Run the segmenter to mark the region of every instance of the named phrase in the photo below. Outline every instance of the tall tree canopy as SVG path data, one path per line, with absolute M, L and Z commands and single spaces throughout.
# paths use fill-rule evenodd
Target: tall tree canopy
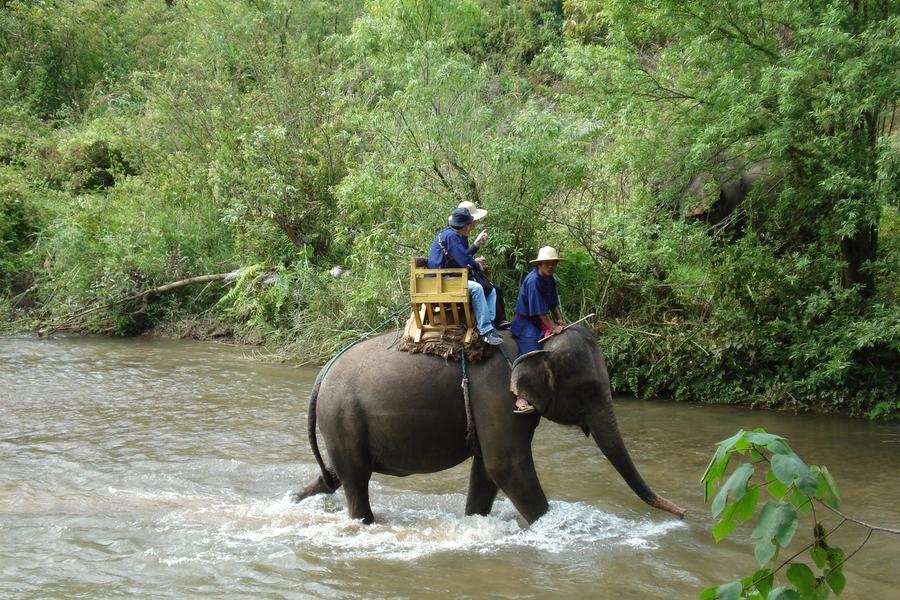
M 900 324 L 896 317 L 900 288 L 900 158 L 898 1 L 724 0 L 314 0 L 197 0 L 188 2 L 10 1 L 0 7 L 0 319 L 17 329 L 83 314 L 82 330 L 129 334 L 160 326 L 199 334 L 222 331 L 279 347 L 300 360 L 320 360 L 404 307 L 407 258 L 422 254 L 452 208 L 468 199 L 489 210 L 486 255 L 497 280 L 511 297 L 537 248 L 551 243 L 569 258 L 558 270 L 564 308 L 572 316 L 594 312 L 615 389 L 642 395 L 890 415 L 900 406 Z M 244 267 L 231 288 L 182 289 L 142 306 L 117 301 L 173 280 Z M 350 268 L 347 278 L 327 274 L 335 263 Z

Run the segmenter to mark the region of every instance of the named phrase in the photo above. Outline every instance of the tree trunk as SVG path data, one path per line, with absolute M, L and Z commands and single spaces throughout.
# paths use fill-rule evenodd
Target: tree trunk
M 861 270 L 866 261 L 874 261 L 877 253 L 877 225 L 868 225 L 859 228 L 856 234 L 850 238 L 842 238 L 840 242 L 840 257 L 844 264 L 841 269 L 840 276 L 841 288 L 849 289 L 857 285 L 861 286 L 860 295 L 865 298 L 871 298 L 875 291 L 875 282 L 873 273 Z

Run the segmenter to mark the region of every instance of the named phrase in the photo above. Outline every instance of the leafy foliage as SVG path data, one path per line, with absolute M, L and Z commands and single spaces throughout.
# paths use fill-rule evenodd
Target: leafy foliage
M 0 301 L 4 328 L 27 328 L 90 310 L 78 326 L 83 330 L 130 334 L 160 327 L 196 335 L 224 332 L 282 349 L 296 360 L 317 361 L 403 307 L 408 257 L 422 254 L 452 208 L 465 199 L 488 209 L 488 264 L 510 305 L 530 259 L 541 245 L 554 244 L 568 260 L 557 271 L 564 310 L 571 319 L 594 311 L 616 391 L 679 399 L 846 412 L 887 419 L 898 415 L 900 336 L 895 314 L 900 291 L 900 141 L 896 129 L 898 18 L 886 2 L 853 3 L 572 0 L 415 0 L 123 2 L 6 1 L 0 9 Z M 144 306 L 116 301 L 178 278 L 233 270 L 260 265 L 233 285 L 180 290 Z M 349 277 L 327 275 L 334 265 L 344 266 Z M 722 189 L 740 190 L 738 200 L 725 199 Z
M 829 544 L 829 533 L 814 508 L 817 504 L 840 513 L 841 501 L 837 483 L 825 466 L 807 466 L 782 437 L 757 429 L 752 431 L 741 430 L 731 437 L 720 442 L 702 478 L 705 500 L 714 495 L 711 506 L 712 514 L 716 521 L 712 532 L 717 542 L 727 537 L 739 526 L 748 522 L 756 515 L 756 525 L 751 535 L 756 542 L 754 552 L 759 568 L 752 575 L 741 580 L 707 588 L 700 595 L 700 599 L 779 598 L 815 599 L 828 598 L 831 592 L 839 596 L 846 584 L 842 566 L 859 548 L 847 557 L 842 549 Z M 802 549 L 774 568 L 769 565 L 778 560 L 779 553 L 789 546 L 798 530 L 801 512 L 809 514 L 813 518 L 812 539 Z M 808 565 L 797 560 L 806 551 L 819 574 Z M 784 568 L 787 584 L 777 586 L 776 577 Z M 736 460 L 740 463 L 725 478 L 729 468 Z M 756 514 L 764 494 L 767 498 Z

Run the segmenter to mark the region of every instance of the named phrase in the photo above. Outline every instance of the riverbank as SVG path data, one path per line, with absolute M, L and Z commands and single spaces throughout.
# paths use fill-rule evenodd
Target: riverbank
M 319 340 L 316 352 L 298 351 L 296 340 L 277 345 L 260 336 L 258 331 L 245 331 L 237 324 L 208 317 L 196 316 L 157 325 L 132 337 L 144 339 L 202 341 L 219 343 L 252 349 L 259 359 L 269 362 L 314 368 L 328 361 L 338 349 L 324 350 L 335 346 Z M 702 397 L 692 397 L 686 393 L 664 393 L 652 396 L 635 389 L 628 382 L 635 370 L 635 366 L 624 366 L 607 358 L 614 393 L 636 399 L 652 397 L 674 402 L 696 402 L 713 405 L 732 404 L 756 410 L 785 414 L 836 415 L 885 421 L 897 421 L 900 417 L 896 409 L 865 413 L 842 405 L 836 405 L 813 398 L 782 396 L 779 401 L 772 401 L 777 391 L 765 392 L 761 398 L 747 398 L 743 401 Z M 610 327 L 608 323 L 599 325 L 593 326 L 599 343 L 607 357 L 610 353 L 604 348 L 619 339 L 613 336 L 604 337 L 604 332 Z M 342 347 L 364 336 L 368 331 L 344 332 Z M 70 335 L 97 335 L 94 331 L 72 329 L 53 333 Z M 18 329 L 15 333 L 42 336 L 34 329 Z M 754 375 L 761 381 L 771 380 L 771 374 L 761 372 Z M 672 381 L 666 389 L 684 390 L 678 381 Z M 14 332 L 0 326 L 0 334 Z M 691 376 L 695 381 L 699 376 L 695 373 Z M 388 323 L 381 330 L 390 328 Z M 403 326 L 399 320 L 396 326 Z

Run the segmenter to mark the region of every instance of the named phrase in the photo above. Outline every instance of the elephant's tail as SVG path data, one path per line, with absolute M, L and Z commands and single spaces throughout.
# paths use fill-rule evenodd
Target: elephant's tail
M 328 493 L 331 493 L 338 489 L 340 482 L 334 471 L 326 466 L 322 458 L 318 445 L 316 430 L 317 419 L 316 415 L 317 399 L 324 373 L 320 373 L 311 392 L 308 411 L 308 437 L 312 451 L 319 466 L 322 474 L 322 481 L 327 488 Z

